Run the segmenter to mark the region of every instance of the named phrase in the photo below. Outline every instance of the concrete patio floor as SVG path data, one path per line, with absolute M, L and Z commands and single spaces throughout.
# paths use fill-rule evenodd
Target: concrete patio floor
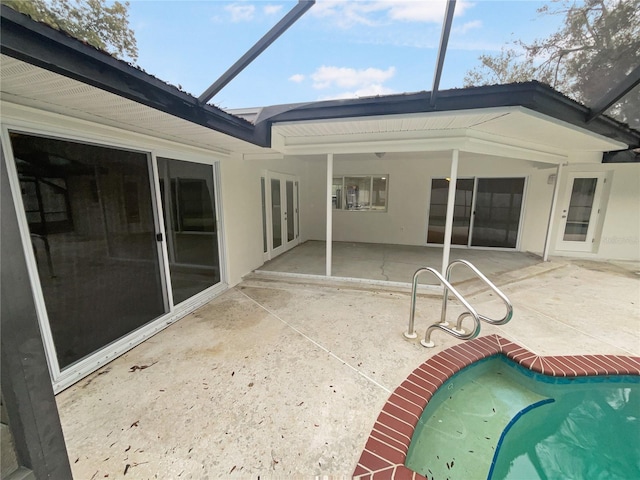
M 440 271 L 442 266 L 442 247 L 342 242 L 332 242 L 332 275 L 337 277 L 358 278 L 378 281 L 410 283 L 416 270 L 422 267 L 433 267 Z M 326 243 L 322 241 L 307 241 L 269 261 L 259 268 L 258 272 L 274 272 L 311 275 L 325 275 L 326 267 Z M 461 248 L 451 247 L 450 259 L 464 259 L 470 261 L 486 275 L 495 278 L 501 274 L 537 264 L 542 261 L 539 256 L 524 252 Z M 473 274 L 462 268 L 454 268 L 453 273 L 453 280 L 457 281 L 472 278 Z M 437 284 L 437 280 L 428 274 L 419 279 L 420 284 Z
M 70 459 L 75 479 L 130 478 L 138 479 L 283 478 L 350 478 L 375 420 L 391 391 L 426 358 L 459 342 L 439 331 L 433 335 L 437 347 L 428 350 L 401 335 L 407 324 L 410 294 L 404 290 L 363 284 L 327 283 L 302 279 L 251 275 L 237 286 L 56 396 Z M 497 333 L 541 355 L 588 354 L 640 355 L 640 265 L 636 263 L 609 263 L 555 259 L 547 263 L 534 262 L 493 278 L 514 303 L 514 319 L 502 328 L 483 324 L 481 335 Z M 439 318 L 440 298 L 432 294 L 419 296 L 416 319 L 419 334 Z M 481 313 L 500 315 L 503 307 L 489 293 L 474 287 L 470 299 Z M 462 292 L 473 284 L 464 281 L 459 285 Z M 457 313 L 457 304 L 451 301 L 451 317 Z

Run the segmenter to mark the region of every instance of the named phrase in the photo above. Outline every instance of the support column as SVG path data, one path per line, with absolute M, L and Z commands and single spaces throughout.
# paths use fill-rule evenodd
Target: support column
M 31 470 L 34 476 L 26 477 L 20 474 L 18 478 L 31 478 L 55 480 L 64 480 L 72 478 L 71 470 L 48 367 L 20 233 L 16 209 L 11 191 L 4 153 L 0 144 L 0 186 L 2 227 L 0 233 L 0 326 L 2 333 L 0 337 L 0 378 L 2 397 L 8 420 L 3 418 L 2 423 L 8 423 L 13 437 L 18 464 Z
M 552 200 L 548 222 L 547 230 L 543 252 L 543 261 L 548 261 L 548 256 L 550 248 L 552 231 L 553 219 L 554 219 L 557 206 L 557 200 L 559 196 L 559 189 L 561 173 L 563 168 L 565 164 L 559 164 L 557 167 Z
M 332 276 L 332 212 L 333 208 L 332 203 L 333 168 L 333 154 L 327 154 L 327 175 L 326 212 L 326 276 Z
M 449 262 L 453 224 L 454 208 L 458 169 L 459 154 L 459 150 L 455 149 L 452 153 L 452 158 L 449 185 L 447 207 L 445 229 L 443 248 L 442 267 L 441 273 L 445 275 Z

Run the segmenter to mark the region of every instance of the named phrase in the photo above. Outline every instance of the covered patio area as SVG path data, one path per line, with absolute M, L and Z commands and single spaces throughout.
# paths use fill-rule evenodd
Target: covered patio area
M 332 242 L 332 276 L 365 281 L 373 284 L 384 282 L 410 284 L 416 270 L 423 267 L 432 267 L 439 271 L 442 263 L 443 248 L 436 246 L 421 246 L 344 242 Z M 499 283 L 501 276 L 506 274 L 542 263 L 542 257 L 526 252 L 457 248 L 453 248 L 450 253 L 450 260 L 461 259 L 469 261 L 493 281 Z M 267 262 L 256 271 L 256 275 L 308 275 L 325 276 L 326 246 L 325 241 L 308 241 Z M 474 278 L 468 269 L 458 268 L 452 271 L 454 283 Z M 434 277 L 427 274 L 420 277 L 419 284 L 439 284 Z

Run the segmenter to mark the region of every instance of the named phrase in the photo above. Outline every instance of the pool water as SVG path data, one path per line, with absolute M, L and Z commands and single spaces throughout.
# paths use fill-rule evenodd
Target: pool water
M 473 364 L 450 378 L 436 393 L 426 407 L 416 427 L 405 463 L 407 467 L 433 480 L 512 479 L 623 479 L 640 478 L 640 376 L 614 376 L 569 378 L 544 376 L 523 368 L 499 355 Z

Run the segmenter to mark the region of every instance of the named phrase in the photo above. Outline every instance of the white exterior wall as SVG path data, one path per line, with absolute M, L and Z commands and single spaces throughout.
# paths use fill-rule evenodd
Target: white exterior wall
M 300 224 L 301 242 L 308 240 L 324 240 L 326 236 L 326 178 L 327 168 L 326 157 L 314 157 L 316 158 L 306 160 L 306 180 L 301 187 L 301 196 L 300 205 L 301 211 Z
M 160 156 L 209 163 L 220 162 L 221 206 L 225 233 L 227 281 L 232 286 L 240 282 L 242 277 L 263 264 L 260 178 L 265 170 L 297 176 L 300 182 L 300 243 L 309 240 L 324 240 L 326 212 L 326 157 L 321 155 L 305 156 L 289 156 L 279 160 L 248 160 L 239 155 L 224 157 L 193 147 L 27 108 L 3 104 L 3 121 L 19 128 L 23 125 L 36 132 L 153 152 Z M 381 160 L 372 154 L 360 155 L 334 155 L 334 176 L 389 174 L 389 199 L 387 212 L 373 212 L 333 211 L 333 240 L 338 241 L 417 245 L 425 245 L 431 178 L 450 176 L 451 152 L 424 152 L 420 153 L 387 154 Z M 593 252 L 586 253 L 555 250 L 562 209 L 557 210 L 553 222 L 550 247 L 550 254 L 601 259 L 640 260 L 640 164 L 596 164 L 600 154 L 569 155 L 570 165 L 564 168 L 560 181 L 560 199 L 568 187 L 566 179 L 570 172 L 607 172 L 609 176 L 603 199 L 598 232 Z M 555 174 L 556 167 L 548 164 L 471 154 L 461 151 L 458 177 L 482 177 L 523 176 L 527 178 L 519 250 L 543 254 L 554 184 L 548 182 L 549 175 Z
M 383 159 L 375 159 L 344 155 L 336 156 L 334 167 L 334 176 L 344 176 L 354 174 L 389 174 L 389 196 L 387 212 L 333 211 L 333 238 L 337 241 L 417 245 L 426 245 L 426 240 L 431 179 L 435 177 L 449 177 L 452 152 L 431 152 L 397 156 L 388 153 Z M 553 192 L 553 184 L 546 183 L 549 175 L 555 173 L 555 168 L 531 162 L 495 157 L 480 156 L 461 152 L 458 174 L 458 178 L 471 177 L 523 177 L 527 178 L 525 190 L 525 207 L 523 211 L 520 250 L 542 254 L 544 245 Z
M 259 168 L 257 174 L 255 166 L 238 156 L 221 161 L 221 182 L 222 204 L 227 252 L 228 278 L 229 285 L 234 285 L 240 282 L 242 276 L 256 268 L 262 264 L 262 224 Z
M 613 169 L 613 178 L 611 178 L 610 193 L 606 207 L 606 213 L 603 224 L 602 234 L 599 243 L 598 258 L 605 259 L 619 259 L 640 261 L 640 164 L 617 164 Z M 612 164 L 604 166 L 607 170 Z
M 300 238 L 301 243 L 309 239 L 324 238 L 325 229 L 323 224 L 318 225 L 315 219 L 319 216 L 324 216 L 324 180 L 326 176 L 326 163 L 314 159 L 296 158 L 290 157 L 282 159 L 256 160 L 247 160 L 237 155 L 221 161 L 222 202 L 227 244 L 228 272 L 228 282 L 231 287 L 240 282 L 243 276 L 249 273 L 263 264 L 263 236 L 261 186 L 260 180 L 266 171 L 296 176 L 299 180 Z

